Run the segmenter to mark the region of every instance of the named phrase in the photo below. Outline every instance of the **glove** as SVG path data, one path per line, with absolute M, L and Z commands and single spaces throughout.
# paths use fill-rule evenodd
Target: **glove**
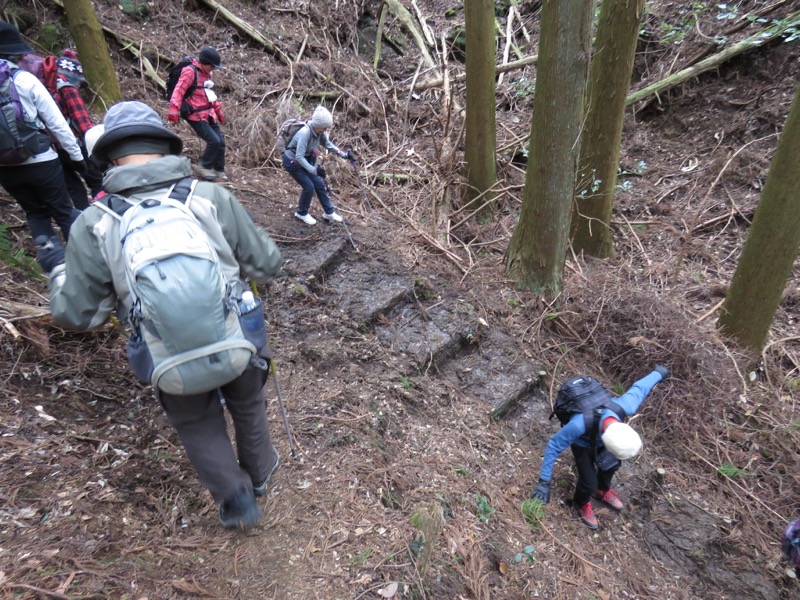
M 85 160 L 72 160 L 71 162 L 74 170 L 80 175 L 85 178 L 88 173 L 88 168 Z
M 48 274 L 52 272 L 55 267 L 64 263 L 65 257 L 65 250 L 58 238 L 54 236 L 50 237 L 43 235 L 38 237 L 34 240 L 37 250 L 37 260 L 44 272 Z
M 548 504 L 550 500 L 550 490 L 551 482 L 540 479 L 538 484 L 533 493 L 531 497 L 539 500 L 545 504 Z
M 355 163 L 357 159 L 352 149 L 348 149 L 346 153 L 344 158 L 349 161 L 353 163 Z
M 657 365 L 654 369 L 654 371 L 658 372 L 661 376 L 662 377 L 662 381 L 667 379 L 670 375 L 670 371 L 668 367 L 664 365 Z
M 172 105 L 170 105 L 168 111 L 167 116 L 167 120 L 172 123 L 177 124 L 180 118 L 179 108 Z
M 321 165 L 316 167 L 316 174 L 320 177 L 324 179 L 326 178 L 326 172 L 323 166 L 322 167 Z
M 221 125 L 225 122 L 225 118 L 221 108 L 221 104 L 218 100 L 211 105 L 216 115 L 218 121 Z

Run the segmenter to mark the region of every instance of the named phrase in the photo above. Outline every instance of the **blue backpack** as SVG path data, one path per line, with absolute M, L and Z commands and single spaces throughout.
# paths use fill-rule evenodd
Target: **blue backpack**
M 14 80 L 20 69 L 11 65 L 6 61 L 0 61 L 0 165 L 19 165 L 29 158 L 48 149 L 51 143 L 48 135 L 33 124 L 26 122 L 21 104 Z

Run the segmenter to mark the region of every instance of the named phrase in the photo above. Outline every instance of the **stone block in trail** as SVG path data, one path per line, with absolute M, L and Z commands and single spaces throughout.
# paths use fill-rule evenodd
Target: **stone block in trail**
M 280 245 L 284 260 L 283 271 L 288 274 L 297 276 L 321 278 L 335 269 L 338 264 L 343 260 L 345 252 L 350 243 L 338 236 L 322 240 L 312 245 L 303 244 L 291 246 Z
M 475 337 L 474 342 L 468 346 L 472 351 L 445 365 L 441 370 L 441 375 L 449 381 L 461 392 L 477 400 L 485 402 L 490 408 L 493 416 L 499 418 L 522 399 L 530 394 L 538 384 L 538 367 L 522 353 L 521 348 L 512 337 L 501 331 L 492 330 Z
M 386 314 L 398 304 L 405 301 L 412 293 L 413 283 L 409 276 L 393 272 L 385 265 L 376 261 L 342 262 L 337 269 L 323 281 L 323 286 L 327 293 L 336 295 L 334 302 L 339 309 L 349 314 L 354 321 L 367 325 L 372 324 L 380 314 Z
M 473 316 L 475 310 L 465 302 L 447 304 L 443 302 L 429 309 L 416 305 L 403 305 L 396 308 L 384 319 L 379 319 L 379 324 L 375 329 L 378 338 L 388 351 L 405 358 L 409 368 L 414 367 L 424 371 L 442 364 L 460 352 L 477 327 L 477 318 Z

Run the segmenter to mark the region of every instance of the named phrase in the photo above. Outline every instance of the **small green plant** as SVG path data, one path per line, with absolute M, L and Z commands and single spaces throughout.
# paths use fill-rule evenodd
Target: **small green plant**
M 523 548 L 522 552 L 516 554 L 514 561 L 516 563 L 520 563 L 524 558 L 528 564 L 533 563 L 533 554 L 535 550 L 534 546 L 528 545 Z
M 481 521 L 488 522 L 492 514 L 495 514 L 495 509 L 491 505 L 487 497 L 486 497 L 481 494 L 476 494 L 476 514 Z
M 533 96 L 535 92 L 535 82 L 523 76 L 513 82 L 511 88 L 512 93 L 515 98 L 519 100 L 524 100 L 531 96 Z
M 545 516 L 544 508 L 545 504 L 537 498 L 529 498 L 522 502 L 521 507 L 521 511 L 526 521 L 533 530 L 536 531 L 540 528 L 540 522 Z
M 518 307 L 521 303 L 518 299 L 514 298 L 507 299 L 507 303 L 510 307 L 514 308 Z
M 413 387 L 408 377 L 404 376 L 402 377 L 401 378 L 401 384 L 403 388 L 404 389 L 409 390 Z
M 458 475 L 465 477 L 470 477 L 470 473 L 465 467 L 461 466 L 460 466 L 453 469 L 453 472 Z
M 357 555 L 348 563 L 352 566 L 359 566 L 363 565 L 366 560 L 371 556 L 373 552 L 373 548 L 367 548 L 362 552 Z
M 717 468 L 717 473 L 722 476 L 730 478 L 738 478 L 746 476 L 746 471 L 735 466 L 729 463 L 725 463 Z
M 42 271 L 35 259 L 28 256 L 22 248 L 16 250 L 12 247 L 10 238 L 7 233 L 9 225 L 5 223 L 0 225 L 0 262 L 23 271 L 30 277 L 38 279 L 42 279 Z
M 612 390 L 616 394 L 619 396 L 623 395 L 625 391 L 625 389 L 623 385 L 619 383 L 616 383 L 611 386 Z

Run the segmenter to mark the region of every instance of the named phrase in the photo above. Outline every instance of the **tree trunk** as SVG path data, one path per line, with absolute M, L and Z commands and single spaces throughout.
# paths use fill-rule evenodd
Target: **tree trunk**
M 122 99 L 119 83 L 101 27 L 91 4 L 90 0 L 63 0 L 64 8 L 66 12 L 69 26 L 77 48 L 87 81 L 105 104 L 106 108 Z
M 764 189 L 718 322 L 721 331 L 744 347 L 759 351 L 764 344 L 800 246 L 800 177 L 800 87 L 798 87 L 771 166 Z
M 571 211 L 577 167 L 591 44 L 592 0 L 544 0 L 541 16 L 540 49 L 529 149 L 529 160 L 520 218 L 511 240 L 506 258 L 507 274 L 521 287 L 542 292 L 553 297 L 559 294 L 562 287 L 565 256 L 568 244 Z
M 626 96 L 630 83 L 640 23 L 644 8 L 644 0 L 603 0 L 591 66 L 586 126 L 582 134 L 581 155 L 571 225 L 571 232 L 574 250 L 604 259 L 614 255 L 614 248 L 609 226 L 613 205 L 622 135 Z
M 495 67 L 496 41 L 494 25 L 494 0 L 465 0 L 466 35 L 468 42 L 466 53 L 466 125 L 465 156 L 467 185 L 465 199 L 477 213 L 478 218 L 489 219 L 494 211 L 494 205 L 492 189 L 496 182 L 495 93 Z

